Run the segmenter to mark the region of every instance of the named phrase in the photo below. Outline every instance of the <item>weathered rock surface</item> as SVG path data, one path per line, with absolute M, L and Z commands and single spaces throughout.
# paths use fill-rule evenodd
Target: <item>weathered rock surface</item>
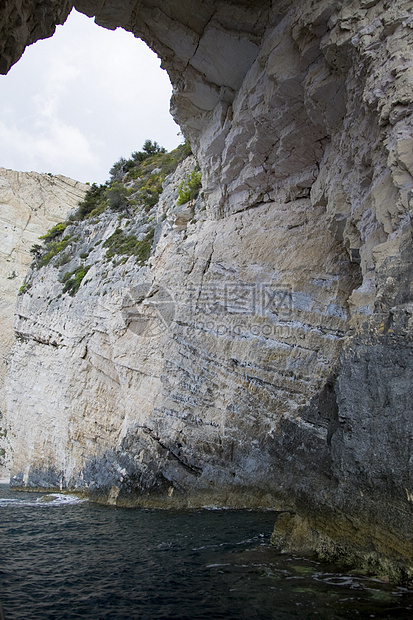
M 0 73 L 5 74 L 14 63 L 19 59 L 27 45 L 33 43 L 39 39 L 43 39 L 52 36 L 55 31 L 56 25 L 64 23 L 73 6 L 70 0 L 26 0 L 3 0 L 0 15 Z
M 181 213 L 175 228 L 163 225 L 151 267 L 127 274 L 119 267 L 107 274 L 112 284 L 99 311 L 99 277 L 90 272 L 74 300 L 63 299 L 44 307 L 44 286 L 52 297 L 60 291 L 52 269 L 34 280 L 31 295 L 20 299 L 16 329 L 26 341 L 16 348 L 10 376 L 10 417 L 23 420 L 17 437 L 13 474 L 25 484 L 80 487 L 98 491 L 112 502 L 204 503 L 209 501 L 239 505 L 269 505 L 297 512 L 288 524 L 290 546 L 321 546 L 385 557 L 405 568 L 413 565 L 412 380 L 412 223 L 413 1 L 385 0 L 238 2 L 77 1 L 74 5 L 110 29 L 121 25 L 143 38 L 158 52 L 174 83 L 173 112 L 192 143 L 202 170 L 206 211 L 199 211 L 196 222 Z M 142 341 L 141 306 L 148 309 L 158 287 L 173 298 L 174 317 L 157 336 Z M 24 371 L 29 393 L 40 431 L 34 434 L 20 386 Z M 131 296 L 128 291 L 144 280 L 154 287 Z M 47 385 L 36 388 L 41 366 Z M 18 44 L 10 58 L 20 54 Z
M 9 353 L 14 342 L 13 319 L 17 295 L 24 281 L 28 267 L 33 259 L 29 249 L 35 244 L 40 243 L 38 238 L 56 223 L 65 219 L 69 211 L 74 208 L 85 193 L 87 186 L 66 177 L 34 173 L 17 172 L 0 168 L 0 286 L 1 290 L 0 309 L 0 343 L 1 353 L 0 376 L 0 450 L 5 450 L 4 424 L 2 420 L 5 410 L 5 402 L 4 383 Z M 0 457 L 0 478 L 4 475 L 3 464 L 3 451 Z
M 186 161 L 166 188 L 159 207 L 156 251 L 148 266 L 138 269 L 134 257 L 114 268 L 106 259 L 105 242 L 120 224 L 117 215 L 104 214 L 95 226 L 89 222 L 64 232 L 81 240 L 70 250 L 74 260 L 59 269 L 48 265 L 29 277 L 29 292 L 19 297 L 15 329 L 21 340 L 14 351 L 9 378 L 9 411 L 19 411 L 18 422 L 13 424 L 14 459 L 12 472 L 17 483 L 85 488 L 102 495 L 117 487 L 118 503 L 164 502 L 163 491 L 168 492 L 171 504 L 228 503 L 232 505 L 272 505 L 280 481 L 276 450 L 283 420 L 311 430 L 312 440 L 326 442 L 329 411 L 314 426 L 307 421 L 315 412 L 303 410 L 325 385 L 340 351 L 347 318 L 346 300 L 357 282 L 358 271 L 327 229 L 324 210 L 320 209 L 316 224 L 308 221 L 309 199 L 303 199 L 287 205 L 272 202 L 216 222 L 206 217 L 201 197 L 189 223 L 182 208 L 175 208 L 178 182 L 185 176 L 192 161 Z M 62 271 L 72 272 L 80 264 L 79 254 L 89 254 L 84 263 L 91 266 L 76 296 L 62 295 Z M 146 234 L 154 214 L 143 212 L 133 225 L 126 224 L 127 233 Z M 36 424 L 29 424 L 34 412 L 38 417 Z M 25 390 L 17 389 L 25 375 Z M 294 238 L 285 232 L 294 227 Z M 48 465 L 48 478 L 41 471 Z M 162 496 L 152 499 L 154 490 Z

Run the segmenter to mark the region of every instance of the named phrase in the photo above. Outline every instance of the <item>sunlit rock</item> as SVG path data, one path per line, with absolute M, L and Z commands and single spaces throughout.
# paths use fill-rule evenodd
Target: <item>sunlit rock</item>
M 6 440 L 5 434 L 6 426 L 3 418 L 5 411 L 4 381 L 10 350 L 14 342 L 13 319 L 17 296 L 24 283 L 28 267 L 34 257 L 30 251 L 35 244 L 41 243 L 39 237 L 55 224 L 65 219 L 69 211 L 75 207 L 86 191 L 87 186 L 60 175 L 56 176 L 31 172 L 17 172 L 0 168 L 0 280 L 1 284 L 0 317 L 1 328 L 0 333 L 1 362 L 0 371 L 0 449 L 5 450 Z M 4 469 L 0 468 L 0 478 Z M 1 462 L 5 459 L 2 453 Z

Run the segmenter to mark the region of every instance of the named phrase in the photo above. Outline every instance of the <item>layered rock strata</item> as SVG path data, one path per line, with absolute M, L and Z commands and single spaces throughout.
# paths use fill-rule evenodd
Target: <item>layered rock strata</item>
M 42 430 L 33 436 L 25 423 L 17 441 L 13 473 L 19 482 L 96 490 L 111 501 L 185 505 L 214 502 L 236 505 L 268 505 L 296 512 L 278 538 L 285 546 L 331 548 L 389 558 L 395 565 L 410 567 L 413 558 L 411 437 L 412 367 L 412 110 L 412 0 L 225 2 L 78 1 L 74 5 L 108 28 L 122 26 L 141 36 L 161 57 L 174 85 L 173 112 L 191 142 L 202 170 L 205 207 L 193 223 L 184 213 L 169 231 L 163 223 L 150 265 L 129 276 L 119 267 L 106 276 L 117 282 L 97 314 L 91 271 L 74 302 L 61 297 L 57 320 L 42 300 L 42 286 L 50 286 L 50 293 L 60 290 L 50 274 L 33 282 L 33 296 L 20 300 L 16 327 L 25 342 L 16 348 L 11 375 L 10 417 L 29 416 L 18 388 L 24 367 L 31 370 L 33 407 Z M 142 308 L 167 307 L 172 298 L 174 313 L 160 334 L 143 342 Z M 34 384 L 41 364 L 48 378 L 41 394 Z
M 14 457 L 12 474 L 15 484 L 84 488 L 100 496 L 116 490 L 118 503 L 165 503 L 164 492 L 172 505 L 191 504 L 272 505 L 280 481 L 277 471 L 286 454 L 276 454 L 283 422 L 311 429 L 312 440 L 326 440 L 330 415 L 326 407 L 320 419 L 309 402 L 323 389 L 340 352 L 347 319 L 346 300 L 357 282 L 358 272 L 327 228 L 322 208 L 317 223 L 308 221 L 309 199 L 301 199 L 288 206 L 273 202 L 214 222 L 206 216 L 202 196 L 195 205 L 175 207 L 177 188 L 192 162 L 187 160 L 167 186 L 159 206 L 154 253 L 147 265 L 138 267 L 135 257 L 107 261 L 108 241 L 119 227 L 119 216 L 104 212 L 97 223 L 74 224 L 64 231 L 75 239 L 69 253 L 74 258 L 60 267 L 46 266 L 28 276 L 28 292 L 19 297 L 15 327 L 20 341 L 14 352 L 9 377 L 9 411 L 19 411 L 18 424 L 13 424 Z M 154 212 L 144 211 L 131 222 L 121 220 L 124 233 L 145 236 L 154 224 Z M 81 264 L 90 267 L 75 297 L 64 293 L 64 273 L 74 272 Z M 294 226 L 294 242 L 286 232 Z M 25 390 L 18 388 L 25 376 Z M 36 424 L 29 423 L 35 413 Z
M 4 382 L 10 350 L 14 342 L 13 319 L 17 295 L 24 282 L 29 264 L 33 261 L 33 255 L 29 252 L 33 245 L 41 243 L 39 237 L 55 224 L 65 219 L 69 211 L 75 207 L 85 194 L 87 186 L 61 175 L 40 174 L 33 172 L 17 172 L 0 168 L 0 286 L 1 290 L 0 307 L 0 347 L 1 351 L 0 378 L 0 479 L 4 476 L 3 464 L 6 456 L 6 429 L 3 417 L 6 409 L 4 387 Z

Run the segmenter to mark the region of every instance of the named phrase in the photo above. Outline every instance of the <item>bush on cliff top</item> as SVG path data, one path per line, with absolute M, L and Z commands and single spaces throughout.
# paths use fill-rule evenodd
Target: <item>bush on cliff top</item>
M 112 180 L 120 180 L 130 170 L 134 168 L 137 164 L 154 155 L 167 153 L 165 147 L 160 147 L 159 144 L 148 139 L 145 142 L 141 151 L 131 153 L 131 158 L 128 160 L 122 157 L 113 165 L 109 172 Z
M 190 145 L 185 142 L 169 153 L 155 142 L 146 139 L 141 151 L 134 152 L 128 160 L 121 158 L 110 170 L 111 180 L 102 185 L 92 184 L 84 198 L 79 204 L 76 212 L 70 215 L 67 221 L 55 225 L 40 238 L 44 241 L 44 245 L 35 244 L 30 251 L 34 257 L 34 266 L 38 268 L 48 265 L 58 254 L 59 258 L 53 261 L 54 267 L 60 267 L 70 260 L 69 253 L 62 252 L 78 238 L 68 235 L 62 238 L 64 232 L 69 225 L 99 215 L 107 209 L 131 215 L 141 210 L 148 212 L 157 204 L 166 176 L 174 172 L 178 165 L 191 154 Z M 141 242 L 133 235 L 127 235 L 119 229 L 105 243 L 107 249 L 106 258 L 111 258 L 116 254 L 135 256 L 142 265 L 150 254 L 154 232 L 152 229 Z M 187 194 L 192 198 L 194 191 L 199 191 L 200 183 L 200 172 L 189 177 L 187 184 L 182 186 L 182 201 Z M 81 279 L 72 274 L 74 280 L 80 284 Z M 70 290 L 78 290 L 74 283 Z
M 155 142 L 146 140 L 141 151 L 133 152 L 130 159 L 122 158 L 111 167 L 110 171 L 111 179 L 101 186 L 93 184 L 88 191 L 84 199 L 80 202 L 77 210 L 68 218 L 72 221 L 82 220 L 98 215 L 108 208 L 121 212 L 133 213 L 140 208 L 148 211 L 158 202 L 159 196 L 162 191 L 162 185 L 167 175 L 171 174 L 184 159 L 191 154 L 190 146 L 185 142 L 169 153 Z M 124 187 L 127 182 L 128 187 Z
M 104 211 L 106 207 L 106 203 L 104 194 L 106 187 L 104 184 L 99 186 L 94 182 L 87 192 L 83 200 L 79 204 L 77 211 L 73 215 L 69 216 L 69 220 L 83 220 L 90 216 L 96 215 Z

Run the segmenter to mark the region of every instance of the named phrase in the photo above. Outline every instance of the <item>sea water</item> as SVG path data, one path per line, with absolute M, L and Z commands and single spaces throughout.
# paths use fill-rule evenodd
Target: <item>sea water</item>
M 313 558 L 278 553 L 268 544 L 275 518 L 272 512 L 221 510 L 164 511 L 105 507 L 67 495 L 13 492 L 5 485 L 0 485 L 0 598 L 4 620 L 89 619 L 270 619 L 413 618 L 413 591 L 340 570 L 335 566 L 321 563 Z

